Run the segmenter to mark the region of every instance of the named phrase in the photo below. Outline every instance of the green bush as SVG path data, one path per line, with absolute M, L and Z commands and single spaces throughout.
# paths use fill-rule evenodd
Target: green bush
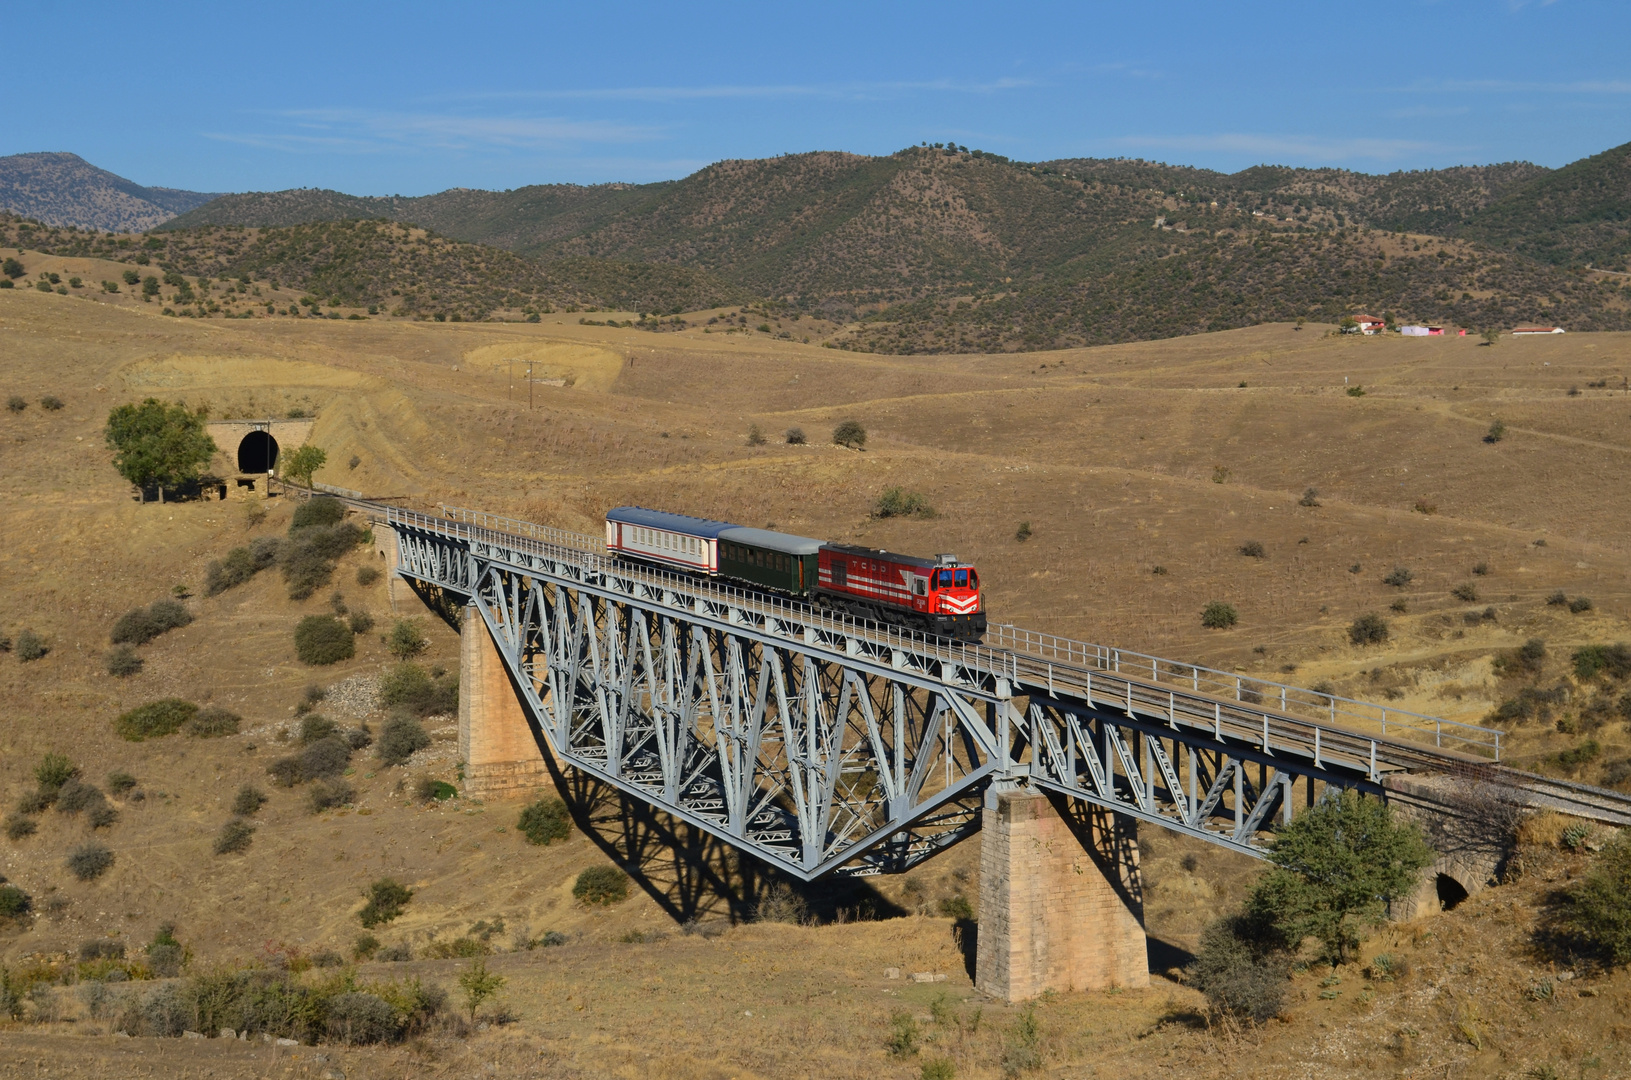
M 1469 603 L 1476 603 L 1479 599 L 1479 595 L 1475 586 L 1471 583 L 1465 583 L 1454 587 L 1451 591 L 1452 598 Z
M 340 523 L 345 517 L 345 505 L 333 497 L 317 496 L 307 500 L 298 506 L 291 520 L 290 533 L 315 526 L 329 526 Z
M 316 781 L 308 793 L 308 808 L 312 814 L 350 804 L 355 798 L 355 790 L 347 781 L 337 778 Z
M 328 665 L 352 658 L 354 654 L 354 635 L 348 626 L 332 615 L 311 615 L 302 619 L 295 630 L 294 637 L 297 655 L 301 662 L 312 665 Z
M 1202 613 L 1201 620 L 1203 627 L 1213 629 L 1226 629 L 1235 626 L 1238 620 L 1238 614 L 1233 605 L 1219 601 L 1215 601 L 1208 604 Z
M 584 903 L 591 905 L 612 905 L 627 899 L 629 880 L 627 874 L 615 867 L 602 865 L 587 868 L 578 875 L 573 888 L 574 897 Z
M 303 745 L 308 745 L 321 739 L 325 739 L 338 733 L 339 729 L 338 725 L 320 714 L 310 713 L 301 720 L 299 731 L 299 742 Z
M 354 634 L 362 635 L 370 632 L 375 627 L 375 619 L 366 609 L 356 609 L 351 612 L 348 621 L 348 625 Z
M 416 785 L 415 790 L 416 797 L 422 802 L 443 801 L 456 797 L 458 792 L 452 784 L 430 777 L 422 777 Z
M 805 445 L 807 441 L 807 437 L 802 428 L 794 426 L 786 430 L 784 437 L 786 444 L 791 445 Z
M 458 677 L 437 670 L 427 671 L 414 663 L 404 662 L 397 665 L 385 674 L 380 683 L 379 700 L 385 708 L 424 717 L 435 715 L 452 715 L 458 711 Z
M 386 722 L 382 729 L 377 748 L 378 756 L 384 764 L 394 766 L 406 763 L 414 753 L 429 746 L 432 741 L 418 718 L 406 715 L 396 715 Z
M 565 804 L 559 798 L 541 798 L 522 810 L 516 827 L 531 844 L 539 846 L 546 845 L 555 840 L 565 839 L 570 832 L 569 819 Z
M 343 735 L 335 734 L 318 740 L 304 747 L 299 755 L 301 778 L 305 780 L 322 779 L 340 775 L 349 764 L 352 751 L 349 741 Z
M 1585 875 L 1564 892 L 1547 918 L 1545 933 L 1576 949 L 1594 955 L 1615 966 L 1631 965 L 1631 835 L 1620 831 L 1594 858 Z
M 890 487 L 883 492 L 875 504 L 872 513 L 876 518 L 906 517 L 911 516 L 929 518 L 936 516 L 935 511 L 924 496 L 916 492 L 906 491 L 899 487 Z
M 832 442 L 837 445 L 859 449 L 864 447 L 867 436 L 865 428 L 858 422 L 854 420 L 845 420 L 835 427 L 832 433 Z
M 220 855 L 241 852 L 249 848 L 256 828 L 243 818 L 233 818 L 226 823 L 216 837 L 213 848 L 215 854 Z
M 268 765 L 267 772 L 277 786 L 287 788 L 295 787 L 302 779 L 299 757 L 287 756 L 275 760 Z
M 1577 614 L 1592 610 L 1593 604 L 1589 598 L 1582 596 L 1577 596 L 1568 603 L 1568 610 L 1572 613 Z
M 134 776 L 126 772 L 120 771 L 115 771 L 108 774 L 106 781 L 108 789 L 116 794 L 122 794 L 136 788 L 138 781 Z
M 34 776 L 40 790 L 55 793 L 69 781 L 80 775 L 80 769 L 64 755 L 49 752 L 42 756 L 40 763 L 35 767 Z
M 1001 1065 L 1004 1075 L 1010 1077 L 1039 1069 L 1042 1064 L 1040 1023 L 1033 1003 L 1023 1009 L 1013 1026 L 1003 1038 L 1001 1057 Z
M 1290 957 L 1277 934 L 1246 916 L 1236 914 L 1212 922 L 1203 930 L 1193 963 L 1187 969 L 1188 982 L 1206 996 L 1209 1006 L 1216 1012 L 1243 1022 L 1260 1023 L 1280 1014 L 1288 984 Z
M 1631 648 L 1622 642 L 1611 646 L 1589 645 L 1576 650 L 1572 657 L 1576 676 L 1583 681 L 1591 679 L 1600 674 L 1605 674 L 1614 679 L 1621 680 L 1631 677 Z
M 106 654 L 104 659 L 106 670 L 110 675 L 121 678 L 132 676 L 140 672 L 144 665 L 144 660 L 130 644 L 121 644 L 113 648 Z
M 364 962 L 371 959 L 379 952 L 381 945 L 380 941 L 372 934 L 364 933 L 356 938 L 352 951 L 353 959 L 358 962 Z
M 1248 540 L 1239 547 L 1239 553 L 1244 556 L 1248 557 L 1261 559 L 1266 557 L 1266 550 L 1264 545 L 1260 541 L 1254 540 Z
M 915 1055 L 919 1049 L 920 1030 L 918 1022 L 912 1014 L 903 1010 L 896 1010 L 890 1015 L 889 1034 L 885 1040 L 885 1047 L 892 1057 L 909 1057 Z
M 116 733 L 128 741 L 138 742 L 148 738 L 167 736 L 178 731 L 197 714 L 198 706 L 180 699 L 170 698 L 147 703 L 120 715 L 114 725 Z
M 955 1080 L 956 1074 L 955 1064 L 951 1059 L 943 1057 L 929 1058 L 922 1064 L 920 1072 L 920 1080 Z
M 390 922 L 401 915 L 405 906 L 411 899 L 413 892 L 389 877 L 374 881 L 366 894 L 367 900 L 358 917 L 365 928 L 370 929 Z
M 365 564 L 358 567 L 356 573 L 356 583 L 362 587 L 369 587 L 379 580 L 381 573 L 377 567 Z
M 949 897 L 942 898 L 937 905 L 940 916 L 960 921 L 969 921 L 974 919 L 974 912 L 972 906 L 966 897 L 960 894 Z
M 95 786 L 74 778 L 63 784 L 58 793 L 55 805 L 59 812 L 74 815 L 90 809 L 105 800 L 103 793 Z
M 206 571 L 205 594 L 212 597 L 249 581 L 258 569 L 248 547 L 238 547 L 230 550 L 222 560 L 209 562 Z
M 402 1021 L 391 1005 L 372 993 L 353 991 L 336 995 L 329 1001 L 326 1016 L 327 1031 L 330 1037 L 346 1045 L 365 1045 L 393 1041 L 401 1031 Z
M 252 817 L 268 801 L 267 796 L 253 785 L 245 784 L 236 793 L 231 809 L 233 814 L 242 817 Z
M 317 525 L 291 530 L 288 539 L 280 548 L 279 559 L 291 599 L 303 600 L 328 584 L 332 575 L 335 561 L 370 535 L 369 530 L 357 525 L 340 523 L 329 525 Z
M 15 841 L 22 839 L 35 833 L 38 827 L 36 822 L 32 817 L 20 812 L 9 814 L 5 824 L 5 829 L 8 839 Z
M 175 937 L 175 924 L 168 922 L 160 924 L 153 939 L 145 948 L 149 966 L 153 974 L 161 978 L 170 978 L 179 975 L 186 960 L 186 949 Z
M 112 852 L 106 847 L 98 843 L 92 842 L 79 846 L 73 850 L 66 861 L 67 868 L 79 881 L 91 881 L 100 877 L 113 865 L 115 858 Z
M 49 648 L 42 637 L 31 630 L 25 629 L 18 636 L 15 647 L 15 652 L 20 662 L 26 663 L 40 659 L 48 654 Z
M 218 706 L 208 706 L 198 711 L 183 727 L 185 734 L 199 738 L 213 738 L 238 734 L 242 720 L 238 715 Z
M 1368 613 L 1361 616 L 1350 625 L 1348 635 L 1351 643 L 1357 646 L 1375 645 L 1386 642 L 1389 637 L 1389 627 L 1387 621 L 1377 613 Z
M 1407 586 L 1413 581 L 1413 573 L 1409 568 L 1402 566 L 1396 566 L 1391 572 L 1382 579 L 1384 584 L 1400 588 Z
M 400 660 L 408 660 L 423 653 L 428 647 L 428 640 L 416 622 L 408 619 L 398 619 L 393 624 L 386 641 L 388 650 Z
M 8 884 L 0 884 L 0 919 L 17 919 L 28 914 L 32 907 L 32 898 L 19 887 Z

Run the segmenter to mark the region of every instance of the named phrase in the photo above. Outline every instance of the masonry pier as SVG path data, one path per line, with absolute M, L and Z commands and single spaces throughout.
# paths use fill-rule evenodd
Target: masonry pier
M 1012 1002 L 1033 998 L 1047 991 L 1082 991 L 1109 987 L 1142 988 L 1149 982 L 1137 849 L 1136 820 L 1065 799 L 1067 818 L 1050 797 L 1027 789 L 989 793 L 981 828 L 980 902 L 975 986 L 986 995 Z
M 515 689 L 485 623 L 474 603 L 462 608 L 459 714 L 459 753 L 464 765 L 463 787 L 465 796 L 487 798 L 530 796 L 541 788 L 553 788 L 553 781 L 537 741 L 527 721 Z

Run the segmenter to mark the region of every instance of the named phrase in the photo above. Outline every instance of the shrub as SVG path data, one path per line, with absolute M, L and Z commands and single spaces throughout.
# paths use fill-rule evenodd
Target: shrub
M 923 1064 L 920 1071 L 920 1080 L 955 1080 L 956 1074 L 955 1064 L 951 1059 L 942 1057 L 927 1059 Z
M 362 962 L 372 959 L 379 951 L 381 947 L 380 941 L 372 934 L 364 933 L 356 938 L 352 951 L 354 961 Z
M 358 567 L 356 573 L 356 581 L 359 586 L 366 587 L 371 586 L 380 579 L 381 573 L 377 567 L 365 564 Z
M 1041 1031 L 1034 1004 L 1030 1004 L 1023 1009 L 1013 1026 L 1003 1039 L 1001 1055 L 1001 1065 L 1005 1076 L 1016 1076 L 1024 1072 L 1040 1069 L 1042 1063 L 1041 1050 Z
M 289 788 L 294 786 L 300 782 L 302 778 L 299 758 L 295 756 L 288 756 L 274 760 L 268 767 L 267 771 L 274 784 L 281 787 Z
M 1409 609 L 1409 603 L 1405 598 L 1400 597 L 1393 600 L 1389 606 L 1390 610 L 1402 614 L 1407 613 Z
M 616 867 L 602 865 L 587 868 L 578 875 L 573 888 L 573 896 L 587 905 L 611 905 L 622 901 L 628 897 L 628 875 Z
M 121 678 L 132 676 L 140 672 L 144 665 L 144 660 L 131 645 L 123 644 L 115 647 L 106 654 L 104 659 L 106 670 L 110 675 Z
M 308 794 L 308 805 L 310 812 L 315 813 L 343 806 L 353 801 L 355 797 L 355 790 L 350 784 L 339 778 L 320 780 L 314 784 Z
M 105 797 L 99 788 L 75 778 L 68 781 L 60 788 L 55 805 L 59 812 L 73 815 L 89 809 L 104 801 Z
M 345 506 L 339 500 L 325 496 L 318 496 L 306 500 L 296 510 L 291 520 L 290 533 L 315 526 L 329 526 L 341 522 L 345 515 Z
M 299 742 L 303 745 L 308 745 L 319 740 L 327 738 L 338 733 L 339 729 L 338 725 L 320 714 L 314 713 L 309 713 L 301 721 L 299 732 Z
M 1563 590 L 1557 590 L 1548 596 L 1547 603 L 1550 606 L 1566 606 L 1568 603 L 1568 598 L 1566 594 Z
M 138 742 L 148 738 L 167 736 L 176 732 L 198 712 L 198 706 L 180 699 L 170 698 L 147 703 L 120 715 L 114 723 L 116 733 L 129 741 Z
M 1571 613 L 1577 614 L 1592 610 L 1593 606 L 1592 602 L 1589 598 L 1582 596 L 1578 596 L 1569 601 L 1568 608 Z
M 1193 963 L 1186 969 L 1190 984 L 1205 995 L 1209 1005 L 1215 1012 L 1242 1022 L 1261 1023 L 1277 1015 L 1283 1004 L 1288 980 L 1289 958 L 1274 935 L 1246 916 L 1234 915 L 1213 921 L 1202 933 Z
M 106 783 L 109 790 L 116 794 L 122 794 L 133 789 L 137 786 L 137 779 L 131 774 L 121 771 L 110 772 L 106 779 Z
M 67 869 L 80 881 L 92 881 L 104 874 L 113 864 L 115 860 L 113 853 L 106 847 L 98 843 L 92 842 L 76 848 L 71 852 L 66 862 Z
M 1479 562 L 1472 567 L 1471 572 L 1476 576 L 1486 576 L 1490 574 L 1490 568 L 1487 562 Z
M 341 735 L 335 734 L 318 740 L 306 746 L 298 756 L 301 780 L 321 779 L 340 775 L 349 764 L 352 751 L 349 741 Z
M 354 635 L 348 626 L 332 615 L 311 615 L 302 619 L 295 630 L 294 638 L 297 655 L 301 662 L 311 665 L 329 665 L 354 657 Z
M 464 990 L 472 1021 L 474 1022 L 477 1010 L 482 1002 L 495 995 L 505 984 L 505 978 L 487 971 L 485 960 L 478 957 L 472 963 L 458 978 L 459 986 Z
M 8 816 L 5 825 L 5 829 L 8 839 L 16 841 L 33 834 L 37 831 L 37 823 L 33 818 L 23 813 L 18 812 Z
M 82 942 L 78 949 L 78 956 L 81 961 L 112 960 L 122 960 L 126 954 L 126 947 L 124 942 L 118 940 L 105 938 L 93 938 Z
M 1029 520 L 1024 520 L 1020 524 L 1015 533 L 1015 540 L 1022 543 L 1027 541 L 1034 535 Z
M 19 413 L 23 411 L 27 408 L 27 401 L 19 395 L 11 395 L 8 399 L 7 405 L 9 410 L 13 413 Z
M 49 752 L 44 755 L 34 771 L 34 777 L 41 790 L 55 793 L 67 783 L 80 775 L 80 769 L 69 760 L 66 756 Z
M 375 627 L 375 618 L 363 608 L 352 611 L 348 620 L 348 624 L 353 633 L 360 635 L 369 633 Z
M 302 697 L 296 708 L 296 715 L 303 716 L 311 712 L 321 702 L 327 698 L 327 690 L 313 683 L 306 686 L 302 692 Z
M 278 556 L 291 599 L 302 600 L 328 584 L 333 572 L 335 560 L 371 535 L 366 528 L 344 523 L 328 525 L 313 525 L 299 528 L 291 527 L 288 540 L 279 548 Z
M 372 993 L 353 991 L 339 994 L 329 1000 L 327 1011 L 327 1031 L 330 1036 L 347 1045 L 364 1045 L 390 1041 L 398 1035 L 402 1022 L 391 1005 Z
M 1547 653 L 1545 641 L 1539 638 L 1531 638 L 1516 650 L 1496 657 L 1491 665 L 1497 673 L 1508 677 L 1536 675 L 1541 671 Z
M 1577 679 L 1588 680 L 1603 672 L 1618 681 L 1631 676 L 1631 648 L 1622 642 L 1611 646 L 1592 645 L 1579 648 L 1572 656 Z
M 87 820 L 93 829 L 98 829 L 110 826 L 117 822 L 120 813 L 105 801 L 99 801 L 88 810 Z
M 32 907 L 31 897 L 19 887 L 8 884 L 0 884 L 0 919 L 16 919 L 28 914 Z
M 1202 627 L 1214 629 L 1226 629 L 1235 626 L 1238 620 L 1238 614 L 1233 605 L 1219 601 L 1213 601 L 1206 606 L 1201 615 Z
M 190 736 L 200 738 L 221 737 L 238 734 L 242 720 L 238 715 L 218 706 L 208 706 L 198 711 L 184 726 L 183 731 Z
M 175 924 L 168 922 L 160 924 L 153 939 L 145 948 L 149 967 L 154 975 L 163 978 L 170 978 L 179 975 L 186 958 L 185 949 L 175 936 Z
M 747 432 L 746 441 L 749 446 L 760 446 L 765 444 L 766 439 L 760 427 L 756 424 L 751 424 Z
M 366 895 L 368 901 L 359 913 L 359 918 L 365 928 L 369 929 L 388 923 L 401 915 L 405 906 L 411 899 L 413 892 L 391 878 L 381 878 L 372 883 Z
M 25 629 L 18 636 L 15 647 L 15 652 L 20 662 L 30 662 L 44 657 L 49 652 L 49 648 L 42 637 L 30 630 Z
M 213 847 L 214 853 L 218 855 L 241 852 L 249 848 L 256 828 L 243 818 L 233 818 L 224 825 L 216 837 Z
M 1396 566 L 1391 572 L 1382 579 L 1383 583 L 1395 587 L 1402 588 L 1409 585 L 1413 579 L 1413 573 L 1409 568 L 1402 566 Z
M 900 1057 L 914 1056 L 918 1051 L 920 1034 L 918 1022 L 912 1014 L 903 1010 L 896 1010 L 890 1016 L 890 1032 L 885 1041 L 885 1046 L 891 1056 Z
M 555 840 L 564 839 L 569 835 L 569 820 L 565 804 L 559 798 L 541 798 L 522 810 L 516 827 L 531 844 L 539 846 L 546 845 Z
M 210 562 L 206 570 L 205 594 L 212 597 L 246 582 L 252 578 L 257 571 L 250 549 L 246 547 L 238 547 L 230 550 L 222 560 Z
M 1299 505 L 1305 507 L 1319 507 L 1322 505 L 1318 499 L 1318 492 L 1316 488 L 1312 487 L 1308 487 L 1299 501 Z
M 400 765 L 406 763 L 414 753 L 429 746 L 431 739 L 418 719 L 408 715 L 397 715 L 388 720 L 382 728 L 377 751 L 380 760 L 387 765 Z
M 1357 646 L 1376 645 L 1387 641 L 1389 637 L 1389 629 L 1387 621 L 1377 613 L 1368 613 L 1361 616 L 1350 625 L 1348 635 L 1351 643 Z
M 423 653 L 428 647 L 428 640 L 416 622 L 408 619 L 396 619 L 386 639 L 387 649 L 400 660 L 408 660 Z
M 381 704 L 387 708 L 423 717 L 434 715 L 448 715 L 456 713 L 458 708 L 458 682 L 456 677 L 433 671 L 429 672 L 415 664 L 404 662 L 391 669 L 381 680 L 379 694 Z
M 935 517 L 935 512 L 925 497 L 916 492 L 906 491 L 899 487 L 890 487 L 882 493 L 875 504 L 872 512 L 874 517 L 881 518 L 913 516 L 927 518 Z
M 1584 877 L 1566 890 L 1548 920 L 1550 931 L 1585 951 L 1599 956 L 1612 965 L 1631 965 L 1631 837 L 1622 831 L 1610 841 L 1593 860 Z
M 1470 583 L 1464 583 L 1452 589 L 1451 594 L 1455 599 L 1470 603 L 1476 603 L 1479 599 L 1479 595 L 1474 585 Z
M 422 777 L 415 786 L 415 793 L 418 799 L 425 802 L 442 801 L 456 797 L 458 791 L 452 784 L 429 777 Z
M 937 905 L 939 914 L 943 917 L 964 921 L 973 920 L 974 912 L 971 904 L 964 895 L 959 894 L 950 897 L 942 898 Z
M 1266 550 L 1264 546 L 1261 542 L 1254 540 L 1248 540 L 1239 547 L 1240 554 L 1247 557 L 1258 558 L 1260 559 L 1266 557 Z
M 865 428 L 858 422 L 854 420 L 845 420 L 834 428 L 832 434 L 832 442 L 837 445 L 859 449 L 864 448 L 867 436 Z
M 785 441 L 788 445 L 804 445 L 807 441 L 806 435 L 802 428 L 794 426 L 787 429 L 784 435 Z
M 110 636 L 112 643 L 138 645 L 145 644 L 169 630 L 186 626 L 193 620 L 183 605 L 172 599 L 162 599 L 145 608 L 138 608 L 128 612 L 115 623 Z
M 245 784 L 239 789 L 234 798 L 231 809 L 233 814 L 245 818 L 253 816 L 268 800 L 267 796 L 253 785 Z
M 407 942 L 402 942 L 395 945 L 382 948 L 378 954 L 378 959 L 385 962 L 409 962 L 412 958 L 411 949 Z
M 1484 443 L 1492 444 L 1497 443 L 1503 439 L 1506 429 L 1505 424 L 1496 419 L 1490 426 L 1483 439 Z

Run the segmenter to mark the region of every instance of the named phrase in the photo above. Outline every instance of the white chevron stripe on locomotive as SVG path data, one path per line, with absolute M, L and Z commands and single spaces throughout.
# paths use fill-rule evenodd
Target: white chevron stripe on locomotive
M 942 605 L 953 613 L 958 614 L 966 614 L 973 613 L 978 607 L 978 596 L 961 599 L 943 595 L 941 599 Z

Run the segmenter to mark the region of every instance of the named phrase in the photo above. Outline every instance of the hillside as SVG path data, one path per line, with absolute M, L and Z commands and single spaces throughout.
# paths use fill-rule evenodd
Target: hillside
M 147 230 L 220 197 L 219 195 L 158 187 L 145 187 L 92 165 L 73 153 L 31 153 L 0 157 L 0 210 L 53 225 L 88 228 L 111 232 L 134 232 Z
M 593 259 L 565 260 L 546 267 L 498 248 L 449 240 L 421 229 L 381 220 L 344 220 L 268 229 L 216 227 L 125 236 L 46 227 L 0 214 L 0 247 L 19 247 L 58 257 L 111 259 L 131 263 L 139 277 L 154 273 L 220 280 L 240 279 L 241 293 L 250 294 L 252 281 L 306 295 L 322 307 L 377 308 L 390 315 L 475 321 L 505 312 L 510 319 L 555 307 L 601 306 L 636 311 L 705 308 L 729 299 L 733 290 L 703 274 L 680 267 L 630 266 Z M 203 281 L 180 291 L 180 280 L 165 280 L 161 298 L 179 307 L 191 304 L 193 292 L 205 289 Z M 251 308 L 262 307 L 259 293 L 236 298 Z
M 1464 235 L 1511 249 L 1538 260 L 1561 265 L 1590 265 L 1622 271 L 1631 270 L 1631 142 L 1530 180 L 1474 215 L 1462 230 Z
M 16 1020 L 0 1017 L 0 1058 L 7 1076 L 419 1077 L 917 1077 L 929 1058 L 951 1057 L 962 1080 L 997 1080 L 1027 1012 L 975 996 L 946 901 L 978 902 L 977 837 L 908 873 L 809 891 L 808 926 L 761 906 L 771 884 L 756 867 L 588 782 L 568 786 L 576 811 L 568 838 L 535 848 L 517 833 L 519 801 L 416 798 L 420 781 L 459 781 L 455 718 L 427 718 L 432 744 L 400 766 L 355 752 L 349 804 L 314 809 L 311 784 L 275 786 L 267 767 L 293 751 L 307 685 L 328 692 L 318 711 L 343 726 L 385 721 L 371 686 L 396 663 L 382 639 L 396 617 L 417 620 L 430 642 L 419 663 L 458 669 L 460 639 L 417 598 L 361 571 L 382 565 L 370 545 L 345 553 L 327 586 L 297 601 L 276 567 L 216 596 L 204 595 L 209 563 L 232 549 L 288 535 L 292 507 L 232 485 L 228 502 L 137 503 L 111 467 L 101 431 L 110 408 L 151 395 L 239 418 L 315 412 L 311 441 L 328 453 L 317 479 L 426 509 L 444 501 L 587 531 L 612 504 L 640 503 L 908 552 L 954 551 L 980 566 L 995 619 L 1474 722 L 1525 701 L 1502 721 L 1508 763 L 1607 787 L 1631 785 L 1624 675 L 1580 675 L 1575 652 L 1631 639 L 1631 507 L 1611 490 L 1631 448 L 1626 416 L 1631 333 L 1511 340 L 1339 338 L 1280 324 L 1171 340 L 1015 356 L 873 357 L 696 326 L 660 336 L 545 314 L 539 323 L 179 319 L 27 289 L 0 290 L 4 392 L 25 404 L 0 416 L 0 634 L 42 636 L 47 655 L 0 654 L 0 799 L 17 815 L 44 753 L 66 754 L 118 815 L 103 826 L 57 807 L 25 814 L 37 831 L 0 838 L 0 872 L 33 898 L 33 910 L 0 926 L 0 960 L 25 994 Z M 1051 995 L 1037 1004 L 1039 1080 L 1120 1079 L 1625 1076 L 1631 976 L 1547 951 L 1538 932 L 1552 893 L 1583 873 L 1590 850 L 1560 850 L 1561 827 L 1527 833 L 1512 875 L 1450 912 L 1373 930 L 1355 963 L 1294 973 L 1283 1018 L 1239 1039 L 1207 1027 L 1181 969 L 1204 923 L 1237 903 L 1259 865 L 1146 825 L 1138 835 L 1153 987 Z M 418 979 L 454 994 L 477 952 L 507 981 L 479 1030 L 450 1020 L 414 1040 L 381 1048 L 116 1035 L 126 1011 L 94 1011 L 96 963 L 72 986 L 80 948 L 111 941 L 137 962 L 163 922 L 173 922 L 194 977 L 240 966 L 316 983 Z M 113 721 L 128 708 L 171 696 L 241 714 L 237 734 L 119 739 Z M 195 621 L 139 647 L 142 670 L 116 679 L 106 669 L 114 620 L 177 591 Z M 296 659 L 294 628 L 341 605 L 376 619 L 348 659 L 317 668 Z M 399 957 L 351 964 L 365 888 L 388 875 L 414 891 L 404 914 L 372 933 Z M 572 896 L 580 870 L 616 866 L 632 875 L 629 899 L 595 908 Z M 265 792 L 246 851 L 214 852 L 243 784 Z M 872 504 L 892 485 L 924 495 L 937 516 L 877 518 Z M 103 877 L 81 882 L 64 865 L 71 851 L 94 841 L 115 856 Z M 903 1059 L 885 1049 L 897 1014 L 917 1019 L 925 1050 Z M 1355 646 L 1349 624 L 1373 611 L 1388 621 L 1386 642 Z M 865 453 L 832 445 L 825 434 L 852 417 L 870 432 Z M 1539 666 L 1522 672 L 1493 664 L 1535 638 L 1546 644 Z M 118 1001 L 177 985 L 140 977 L 101 985 Z M 1199 612 L 1214 599 L 1239 608 L 1234 629 L 1203 629 Z M 544 369 L 531 403 L 507 372 L 513 357 Z M 888 978 L 887 969 L 945 975 L 941 983 Z M 1413 571 L 1406 587 L 1383 580 L 1399 564 Z M 129 792 L 107 784 L 115 770 L 137 779 Z

